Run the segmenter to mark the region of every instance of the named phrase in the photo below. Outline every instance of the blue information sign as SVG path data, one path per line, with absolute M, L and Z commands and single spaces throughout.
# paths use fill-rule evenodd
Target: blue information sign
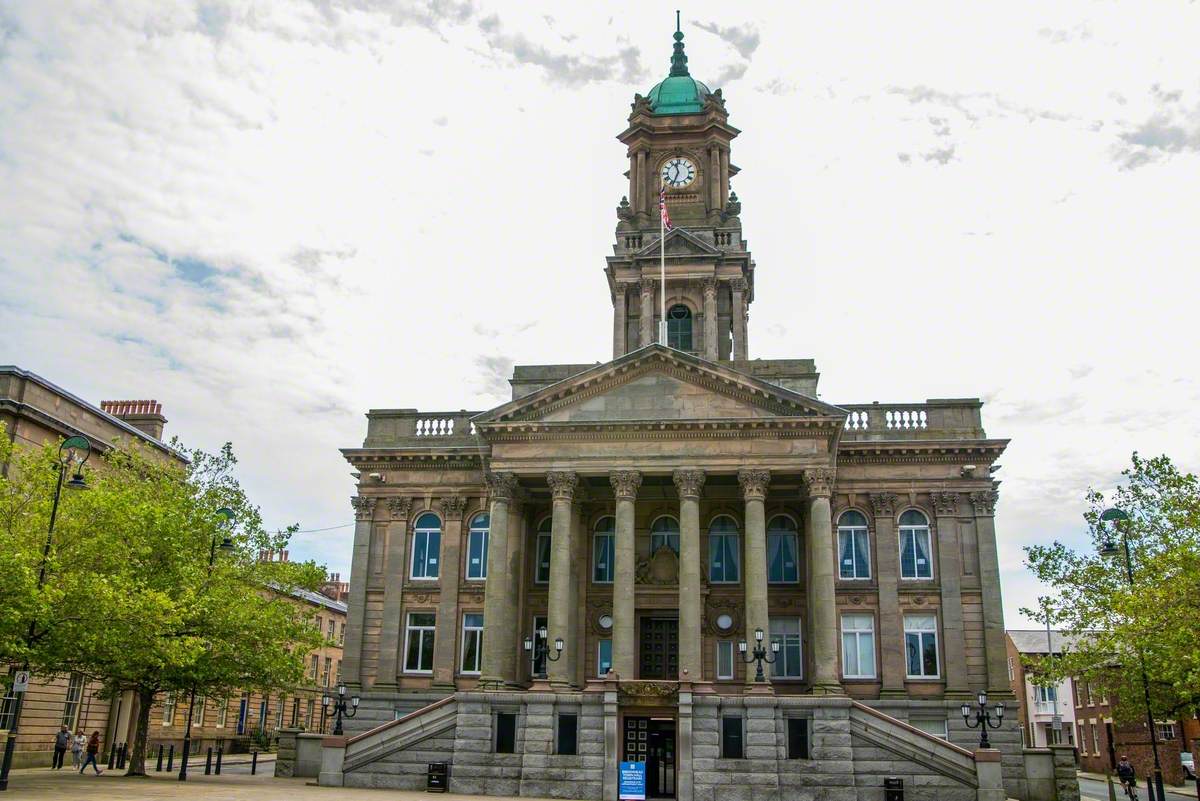
M 620 762 L 619 767 L 619 801 L 646 801 L 646 762 Z

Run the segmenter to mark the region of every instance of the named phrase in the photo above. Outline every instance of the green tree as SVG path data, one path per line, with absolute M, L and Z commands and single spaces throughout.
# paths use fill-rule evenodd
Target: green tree
M 1071 675 L 1086 681 L 1117 700 L 1117 713 L 1127 722 L 1137 722 L 1146 714 L 1141 669 L 1144 665 L 1155 717 L 1174 720 L 1200 710 L 1200 561 L 1200 482 L 1194 474 L 1180 472 L 1165 455 L 1145 460 L 1135 453 L 1130 467 L 1123 471 L 1124 481 L 1108 504 L 1096 490 L 1088 490 L 1086 518 L 1093 546 L 1080 553 L 1058 542 L 1026 548 L 1027 565 L 1040 580 L 1061 592 L 1047 606 L 1053 623 L 1079 635 L 1060 659 L 1032 659 L 1029 665 L 1052 681 Z M 1116 524 L 1099 520 L 1104 507 L 1121 508 L 1131 519 Z M 1128 583 L 1121 534 L 1127 537 L 1135 584 Z M 1099 549 L 1114 543 L 1121 554 L 1115 558 L 1102 556 Z M 1021 611 L 1035 619 L 1046 620 L 1046 608 Z

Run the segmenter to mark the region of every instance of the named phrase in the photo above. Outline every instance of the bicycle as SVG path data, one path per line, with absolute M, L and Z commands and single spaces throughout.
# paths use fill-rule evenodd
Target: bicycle
M 1138 796 L 1136 790 L 1136 781 L 1131 779 L 1130 780 L 1122 779 L 1121 784 L 1124 791 L 1128 798 L 1132 801 L 1138 801 Z

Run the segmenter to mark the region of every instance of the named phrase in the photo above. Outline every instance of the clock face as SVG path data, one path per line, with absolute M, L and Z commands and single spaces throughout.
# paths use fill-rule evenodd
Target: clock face
M 665 185 L 675 188 L 685 187 L 694 182 L 696 175 L 696 168 L 689 159 L 681 157 L 673 157 L 663 164 L 661 175 Z

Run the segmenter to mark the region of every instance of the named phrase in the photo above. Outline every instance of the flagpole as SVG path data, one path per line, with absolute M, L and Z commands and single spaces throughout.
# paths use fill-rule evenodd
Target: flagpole
M 665 210 L 666 206 L 665 183 L 665 178 L 660 175 L 660 194 L 662 207 L 660 211 L 660 279 L 661 283 L 660 292 L 660 310 L 659 343 L 665 346 L 667 342 L 667 320 L 665 312 L 666 291 L 665 270 Z

